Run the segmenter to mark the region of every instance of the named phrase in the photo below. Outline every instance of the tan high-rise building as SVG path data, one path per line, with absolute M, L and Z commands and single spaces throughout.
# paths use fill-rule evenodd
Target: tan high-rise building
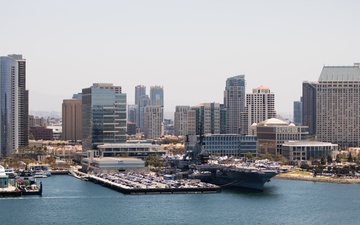
M 187 128 L 188 126 L 187 134 L 198 134 L 196 135 L 205 134 L 220 134 L 220 104 L 218 103 L 202 103 L 197 106 L 193 106 L 189 111 L 188 109 L 187 118 Z
M 73 99 L 65 99 L 67 100 L 63 100 L 62 109 L 62 136 L 63 140 L 71 140 L 73 141 L 82 140 L 82 102 L 81 100 Z
M 359 125 L 360 121 L 360 68 L 358 63 L 353 66 L 324 66 L 320 75 L 316 89 L 316 134 L 319 141 L 335 143 L 343 147 L 356 147 L 360 145 L 360 129 Z
M 163 133 L 163 128 L 162 130 L 163 122 L 163 107 L 159 105 L 154 105 L 152 106 L 147 106 L 145 107 L 144 118 L 144 132 L 145 138 L 151 139 L 155 139 L 160 138 Z
M 174 132 L 175 136 L 183 136 L 187 134 L 187 116 L 189 109 L 190 111 L 190 106 L 176 106 L 176 110 L 174 114 Z

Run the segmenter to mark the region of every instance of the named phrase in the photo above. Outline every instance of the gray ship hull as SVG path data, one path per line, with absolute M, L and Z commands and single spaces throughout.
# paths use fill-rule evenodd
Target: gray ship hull
M 192 177 L 196 179 L 200 179 L 201 181 L 210 183 L 218 185 L 224 188 L 228 187 L 232 187 L 249 189 L 258 190 L 262 191 L 266 182 L 269 182 L 271 178 L 278 174 L 276 170 L 251 170 L 232 168 L 212 167 L 200 166 L 196 168 L 199 170 L 199 173 L 193 174 Z

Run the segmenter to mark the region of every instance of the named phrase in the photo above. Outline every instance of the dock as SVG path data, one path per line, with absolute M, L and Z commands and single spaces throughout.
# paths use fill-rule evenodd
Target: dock
M 76 170 L 71 170 L 71 174 L 75 177 L 82 180 L 87 180 L 119 192 L 126 194 L 185 194 L 208 193 L 217 193 L 221 192 L 221 188 L 219 186 L 207 183 L 202 182 L 199 180 L 188 179 L 176 180 L 167 180 L 161 177 L 158 177 L 147 174 L 129 173 L 117 173 L 107 174 L 103 173 L 97 174 L 86 174 Z
M 19 190 L 14 187 L 15 186 L 9 185 L 9 187 L 5 188 L 0 188 L 0 197 L 18 197 L 22 195 L 20 190 Z

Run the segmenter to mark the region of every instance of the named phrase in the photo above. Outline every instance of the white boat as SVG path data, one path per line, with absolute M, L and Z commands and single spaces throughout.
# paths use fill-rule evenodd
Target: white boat
M 7 178 L 13 179 L 17 177 L 17 173 L 15 172 L 13 168 L 5 168 L 5 174 L 9 177 Z
M 36 170 L 34 173 L 34 177 L 37 178 L 46 178 L 47 177 L 46 173 L 42 170 Z

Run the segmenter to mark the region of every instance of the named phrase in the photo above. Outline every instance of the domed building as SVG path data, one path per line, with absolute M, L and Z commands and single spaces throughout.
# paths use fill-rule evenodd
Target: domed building
M 275 118 L 271 118 L 257 124 L 256 129 L 257 136 L 258 142 L 258 154 L 264 154 L 268 153 L 274 155 L 281 154 L 282 144 L 286 141 L 304 140 L 308 134 L 308 126 L 296 126 L 295 124 L 291 123 Z

